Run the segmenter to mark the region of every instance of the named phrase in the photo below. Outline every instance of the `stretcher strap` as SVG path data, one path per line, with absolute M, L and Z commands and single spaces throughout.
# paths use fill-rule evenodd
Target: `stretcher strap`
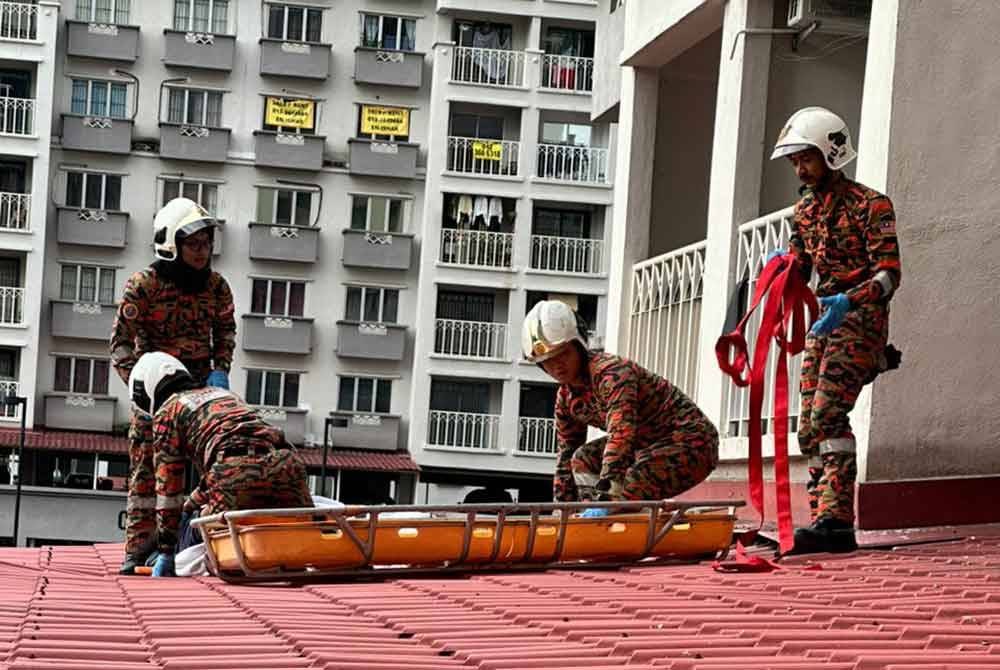
M 744 547 L 755 537 L 764 521 L 764 498 L 762 452 L 762 410 L 767 361 L 772 340 L 777 346 L 773 420 L 774 452 L 774 469 L 780 552 L 791 551 L 793 541 L 788 453 L 788 395 L 789 383 L 787 358 L 804 351 L 807 331 L 818 312 L 818 302 L 802 275 L 799 265 L 794 256 L 787 254 L 772 259 L 763 269 L 758 279 L 750 307 L 734 331 L 719 338 L 716 349 L 719 366 L 740 387 L 750 386 L 749 450 L 748 479 L 751 503 L 760 516 L 758 527 L 739 540 L 736 555 L 745 564 L 748 560 Z M 761 323 L 754 348 L 752 366 L 744 331 L 750 316 L 764 302 Z

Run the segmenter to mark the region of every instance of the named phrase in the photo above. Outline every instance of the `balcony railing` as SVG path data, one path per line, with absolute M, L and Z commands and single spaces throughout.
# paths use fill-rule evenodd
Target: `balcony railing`
M 523 87 L 525 78 L 526 53 L 522 51 L 505 50 L 469 47 L 455 47 L 451 78 L 453 82 L 460 82 L 499 87 Z
M 553 272 L 586 275 L 597 275 L 603 272 L 603 240 L 541 235 L 531 235 L 531 269 Z
M 546 144 L 539 144 L 536 174 L 540 178 L 578 183 L 605 184 L 609 183 L 608 164 L 608 149 L 601 148 Z
M 16 396 L 19 395 L 19 381 L 0 380 L 0 398 L 12 395 Z M 0 419 L 20 419 L 20 405 L 9 406 L 4 403 L 0 403 Z
M 30 226 L 30 217 L 31 195 L 27 194 L 0 192 L 0 230 L 9 230 L 28 231 Z
M 29 136 L 34 135 L 35 100 L 28 98 L 0 97 L 0 135 Z
M 593 86 L 594 58 L 589 58 L 546 54 L 543 57 L 541 75 L 541 88 L 575 92 L 592 92 Z
M 482 231 L 450 229 L 442 229 L 441 262 L 445 264 L 494 269 L 512 269 L 513 234 Z
M 485 139 L 461 137 L 448 137 L 447 170 L 460 173 L 497 176 L 517 176 L 519 159 L 520 145 L 519 141 Z
M 500 445 L 499 439 L 501 416 L 499 415 L 431 410 L 429 417 L 428 444 L 433 446 L 472 449 L 487 451 L 499 451 Z
M 494 359 L 502 359 L 506 357 L 507 324 L 500 323 L 480 322 L 438 318 L 436 322 L 434 353 L 442 355 L 460 357 Z
M 38 6 L 34 4 L 29 4 L 22 2 L 0 2 L 0 40 L 35 40 L 37 35 L 37 28 Z
M 555 420 L 547 418 L 520 417 L 517 453 L 536 455 L 554 455 L 558 453 Z
M 0 287 L 0 325 L 22 325 L 24 322 L 23 313 L 24 293 L 25 289 L 20 287 Z

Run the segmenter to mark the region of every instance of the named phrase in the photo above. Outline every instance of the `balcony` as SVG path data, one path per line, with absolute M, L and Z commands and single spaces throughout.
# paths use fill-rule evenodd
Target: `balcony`
M 593 90 L 594 58 L 546 54 L 542 57 L 541 80 L 540 85 L 543 90 L 562 92 L 588 94 Z
M 249 258 L 255 260 L 266 260 L 302 263 L 315 263 L 318 258 L 319 228 L 250 222 L 250 233 Z
M 360 46 L 355 48 L 355 83 L 416 88 L 421 87 L 423 78 L 424 53 L 369 48 Z
M 391 270 L 408 270 L 412 262 L 413 234 L 371 232 L 362 230 L 344 229 L 343 266 L 348 267 Z
M 386 451 L 398 451 L 400 417 L 395 415 L 338 411 L 332 411 L 329 416 L 334 420 L 331 430 L 331 442 L 334 447 Z
M 0 192 L 0 231 L 11 231 L 28 232 L 30 228 L 31 194 Z
M 0 380 L 0 396 L 4 397 L 20 395 L 20 387 L 19 382 L 10 380 Z M 3 403 L 0 407 L 0 420 L 12 420 L 20 418 L 20 405 L 8 406 Z
M 54 299 L 50 301 L 50 333 L 52 337 L 73 338 L 107 342 L 111 332 L 117 305 L 88 302 L 78 302 Z
M 13 136 L 30 137 L 35 135 L 35 114 L 36 102 L 32 98 L 0 97 L 0 135 L 7 136 Z
M 297 407 L 254 406 L 260 417 L 268 423 L 281 429 L 284 433 L 286 440 L 294 445 L 300 446 L 304 445 L 308 411 Z
M 260 167 L 271 167 L 315 171 L 322 169 L 325 144 L 325 136 L 276 132 L 264 130 L 258 130 L 253 132 L 255 139 L 255 166 Z
M 160 154 L 162 158 L 208 162 L 224 162 L 227 158 L 230 140 L 231 130 L 227 128 L 213 128 L 160 122 Z
M 399 361 L 404 358 L 407 330 L 406 325 L 341 320 L 337 322 L 338 330 L 337 355 L 341 357 L 381 360 Z
M 500 428 L 502 416 L 498 414 L 486 414 L 431 410 L 429 416 L 427 445 L 435 447 L 494 452 L 500 452 Z
M 313 318 L 273 316 L 259 314 L 247 314 L 243 317 L 243 349 L 249 351 L 268 352 L 304 355 L 312 352 Z
M 553 456 L 558 453 L 557 436 L 555 420 L 550 418 L 519 417 L 519 431 L 517 448 L 515 453 L 519 455 L 542 456 Z
M 133 123 L 131 119 L 86 116 L 62 114 L 63 126 L 61 141 L 64 149 L 120 154 L 128 154 L 131 150 Z
M 608 171 L 608 163 L 609 149 L 600 148 L 546 144 L 538 144 L 537 178 L 578 184 L 599 185 L 610 185 L 610 175 Z
M 348 141 L 349 147 L 349 170 L 351 174 L 412 179 L 416 177 L 417 159 L 420 145 L 407 142 L 392 142 L 351 137 Z
M 67 56 L 130 62 L 135 62 L 138 57 L 138 48 L 140 28 L 136 26 L 94 23 L 72 20 L 67 20 Z
M 503 323 L 493 323 L 437 318 L 435 324 L 434 354 L 450 357 L 495 360 L 507 360 L 507 325 Z
M 129 216 L 126 212 L 82 209 L 58 206 L 57 243 L 117 248 L 122 250 L 126 245 L 126 233 Z
M 504 88 L 524 88 L 527 54 L 523 51 L 504 50 L 473 47 L 455 47 L 452 66 L 451 81 L 457 83 L 464 83 Z
M 441 264 L 495 270 L 512 270 L 513 234 L 508 233 L 451 229 L 442 229 L 441 250 Z
M 531 270 L 563 274 L 591 276 L 600 276 L 604 271 L 603 250 L 604 244 L 603 240 L 541 235 L 532 235 L 530 264 Z
M 164 64 L 168 66 L 228 72 L 233 69 L 236 39 L 235 35 L 187 32 L 168 29 L 164 29 L 165 51 L 163 59 Z
M 266 38 L 260 38 L 260 75 L 265 76 L 277 76 L 324 80 L 329 78 L 331 50 L 331 44 L 292 42 Z
M 447 164 L 446 169 L 451 172 L 465 174 L 505 177 L 516 177 L 519 173 L 519 164 L 520 142 L 511 140 L 494 140 L 452 136 L 448 138 Z
M 24 41 L 37 39 L 38 6 L 34 4 L 29 4 L 22 2 L 5 2 L 0 2 L 0 40 Z
M 44 420 L 46 428 L 80 431 L 112 432 L 116 424 L 116 411 L 117 399 L 113 396 L 53 392 L 44 394 Z

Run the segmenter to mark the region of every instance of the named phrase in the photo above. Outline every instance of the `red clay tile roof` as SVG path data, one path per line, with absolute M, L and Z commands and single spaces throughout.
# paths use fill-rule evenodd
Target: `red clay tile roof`
M 121 557 L 120 545 L 0 550 L 0 668 L 7 670 L 193 670 L 322 668 L 328 670 L 526 670 L 530 668 L 604 670 L 982 670 L 1000 669 L 1000 538 L 990 537 L 907 547 L 899 550 L 820 558 L 822 570 L 806 570 L 806 560 L 787 561 L 785 570 L 769 574 L 719 574 L 706 565 L 488 575 L 466 577 L 310 585 L 300 588 L 228 585 L 213 578 L 158 580 L 112 574 Z
M 330 449 L 327 458 L 328 467 L 343 470 L 383 471 L 400 472 L 419 471 L 419 466 L 415 463 L 407 452 L 372 452 L 338 449 Z M 322 466 L 322 448 L 302 448 L 299 452 L 308 466 L 318 467 Z

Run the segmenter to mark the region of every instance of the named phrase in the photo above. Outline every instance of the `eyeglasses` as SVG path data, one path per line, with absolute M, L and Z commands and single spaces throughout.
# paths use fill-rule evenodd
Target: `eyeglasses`
M 182 246 L 192 251 L 210 250 L 212 246 L 212 241 L 210 238 L 192 239 L 188 238 L 182 242 Z

